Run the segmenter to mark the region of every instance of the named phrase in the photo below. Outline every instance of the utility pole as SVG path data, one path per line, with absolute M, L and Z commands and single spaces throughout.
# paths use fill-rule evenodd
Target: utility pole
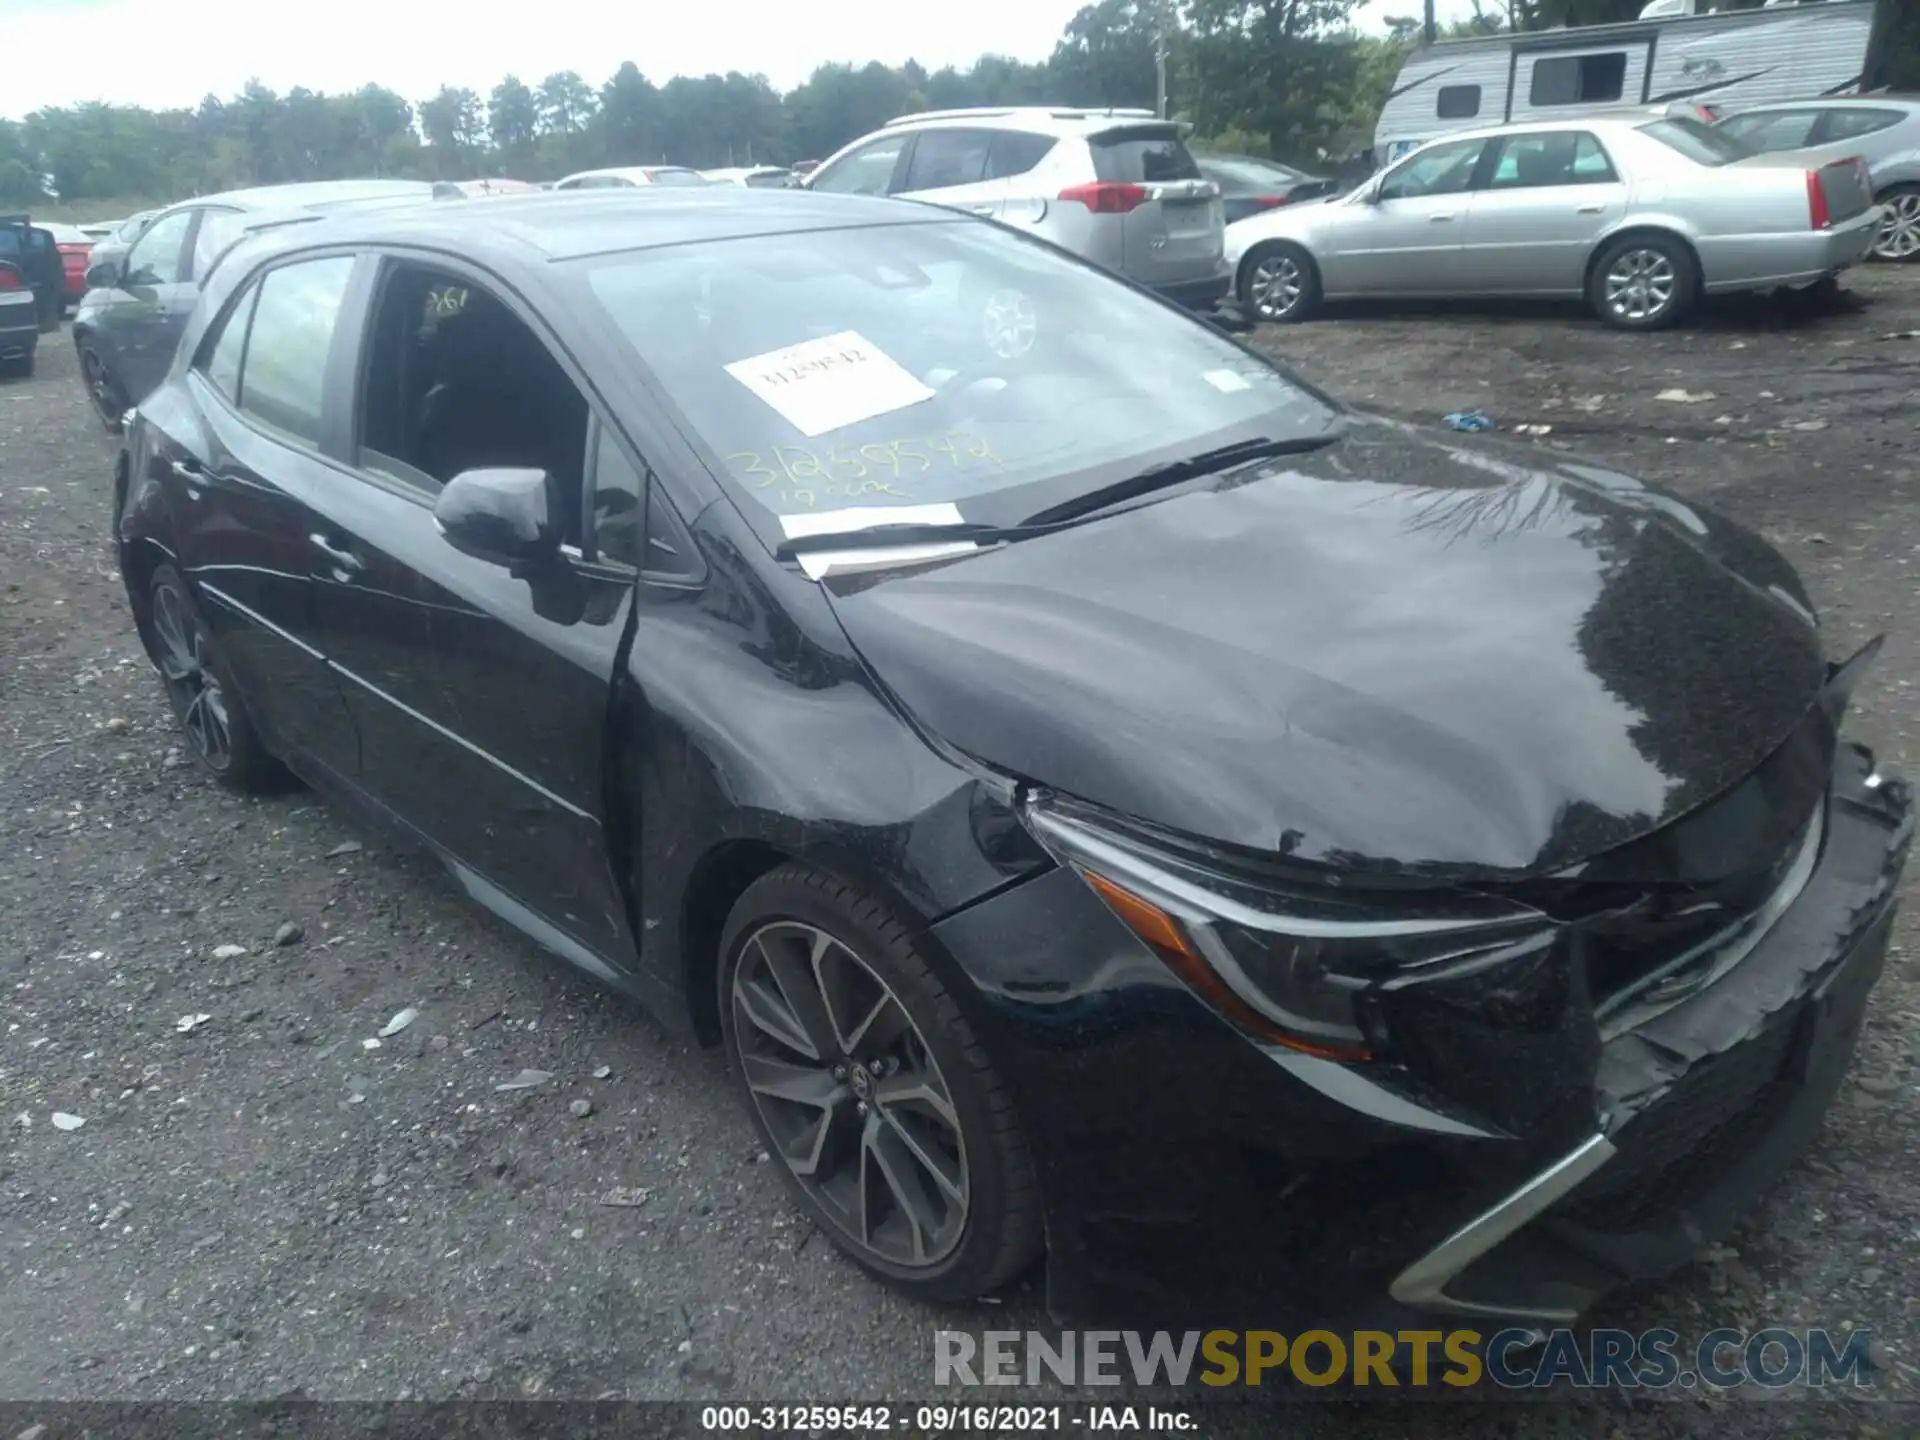
M 1436 0 L 1425 0 L 1423 35 L 1425 44 L 1430 46 L 1436 42 Z
M 1168 22 L 1169 0 L 1160 0 L 1154 6 L 1155 25 L 1156 113 L 1160 119 L 1167 119 L 1168 107 L 1167 82 Z

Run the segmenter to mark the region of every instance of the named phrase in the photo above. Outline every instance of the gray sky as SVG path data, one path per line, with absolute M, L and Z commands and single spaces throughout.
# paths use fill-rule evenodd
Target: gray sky
M 730 0 L 723 6 L 614 4 L 606 0 L 542 0 L 530 7 L 487 6 L 468 0 L 329 0 L 313 5 L 274 4 L 274 0 L 0 0 L 0 114 L 16 117 L 43 106 L 105 99 L 158 108 L 195 105 L 208 91 L 226 97 L 254 76 L 278 92 L 300 85 L 329 93 L 379 82 L 417 103 L 445 84 L 469 86 L 485 94 L 509 69 L 531 83 L 553 70 L 574 69 L 596 86 L 629 57 L 657 84 L 676 74 L 760 72 L 785 91 L 821 62 L 916 59 L 929 68 L 971 62 L 984 48 L 1030 61 L 1044 59 L 1083 0 L 970 0 L 964 4 L 845 0 L 797 6 L 789 0 Z M 1415 4 L 1368 0 L 1355 15 L 1362 25 L 1379 29 L 1386 14 L 1418 12 Z M 1440 0 L 1441 16 L 1472 13 L 1467 0 Z

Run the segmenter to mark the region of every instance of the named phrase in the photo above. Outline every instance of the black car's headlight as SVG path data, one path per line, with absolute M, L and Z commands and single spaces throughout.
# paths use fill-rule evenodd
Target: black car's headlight
M 1381 1037 L 1367 998 L 1396 980 L 1494 964 L 1534 949 L 1558 927 L 1546 915 L 1518 903 L 1473 893 L 1424 890 L 1351 892 L 1333 883 L 1322 885 L 1232 874 L 1151 843 L 1069 802 L 1042 795 L 1028 798 L 1022 812 L 1029 829 L 1057 860 L 1075 870 L 1118 917 L 1202 999 L 1253 1040 L 1344 1062 L 1375 1059 Z

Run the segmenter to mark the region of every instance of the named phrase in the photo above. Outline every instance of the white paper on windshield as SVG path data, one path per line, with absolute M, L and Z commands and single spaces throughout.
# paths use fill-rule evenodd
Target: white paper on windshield
M 882 506 L 848 507 L 821 512 L 808 512 L 780 515 L 780 522 L 786 538 L 791 539 L 822 535 L 850 533 L 885 524 L 933 525 L 958 525 L 965 522 L 956 504 L 946 503 L 914 506 Z
M 1251 383 L 1241 374 L 1233 370 L 1221 369 L 1204 373 L 1203 377 L 1217 389 L 1225 393 L 1233 393 L 1251 389 Z
M 802 434 L 809 438 L 927 400 L 935 393 L 860 334 L 851 330 L 752 357 L 725 366 L 726 371 L 767 403 Z

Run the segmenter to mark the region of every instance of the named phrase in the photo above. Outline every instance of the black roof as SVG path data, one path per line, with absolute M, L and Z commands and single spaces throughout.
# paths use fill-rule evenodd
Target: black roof
M 642 187 L 479 197 L 395 208 L 344 209 L 298 225 L 300 243 L 412 242 L 434 247 L 477 251 L 501 245 L 553 261 L 758 235 L 910 224 L 962 222 L 966 218 L 952 210 L 902 201 L 781 189 L 756 189 L 719 185 L 707 187 Z

